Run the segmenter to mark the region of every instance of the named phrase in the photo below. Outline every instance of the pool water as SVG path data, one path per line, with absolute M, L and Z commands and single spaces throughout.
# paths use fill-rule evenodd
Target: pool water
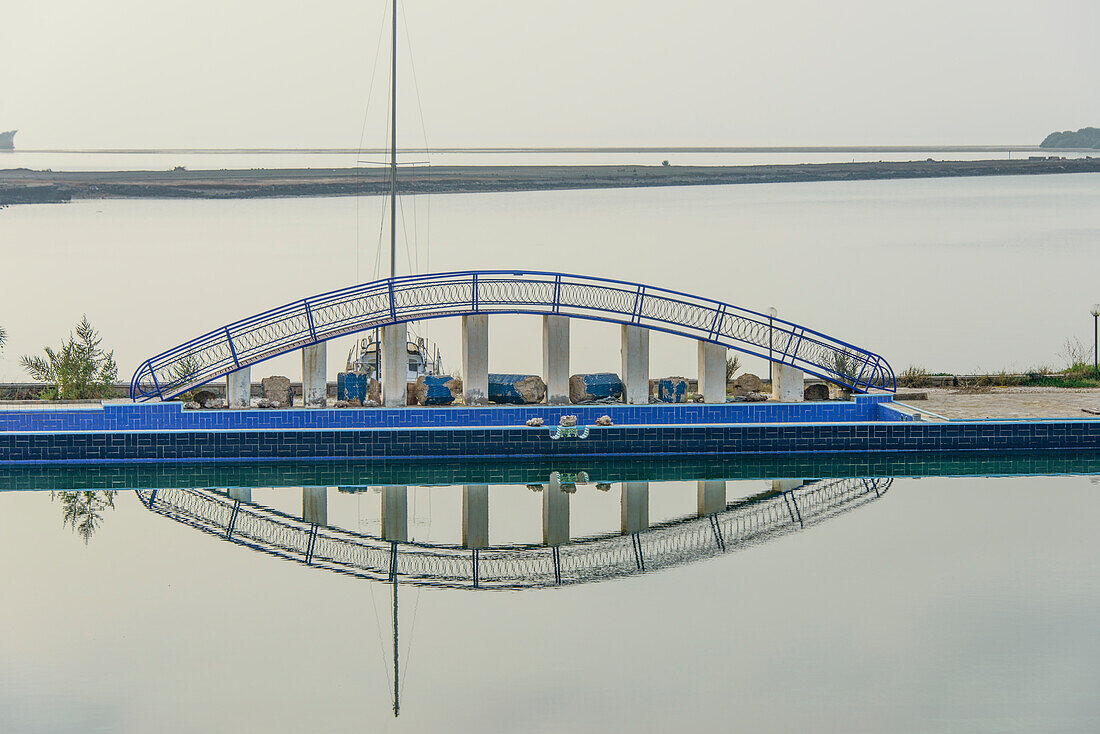
M 1053 465 L 1017 457 L 1010 462 L 805 465 L 815 476 L 792 474 L 792 465 L 713 462 L 448 467 L 387 470 L 326 464 L 213 468 L 130 467 L 8 470 L 0 492 L 0 732 L 95 731 L 508 731 L 686 730 L 938 732 L 1096 731 L 1100 726 L 1100 566 L 1098 457 L 1089 455 Z M 390 537 L 403 531 L 408 542 L 397 543 L 398 717 L 394 717 L 394 590 L 386 554 Z M 487 508 L 488 546 L 476 554 L 485 572 L 473 583 L 475 516 Z M 560 530 L 565 504 L 568 542 L 547 546 Z M 713 494 L 721 485 L 726 497 L 716 513 Z

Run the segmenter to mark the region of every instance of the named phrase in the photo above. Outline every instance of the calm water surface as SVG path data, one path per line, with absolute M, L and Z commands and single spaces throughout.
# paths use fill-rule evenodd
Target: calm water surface
M 560 551 L 565 559 L 586 546 L 619 549 L 585 556 L 593 572 L 585 583 L 513 591 L 426 587 L 403 575 L 398 586 L 401 716 L 392 714 L 392 584 L 308 564 L 293 534 L 319 522 L 319 533 L 381 545 L 384 488 L 192 487 L 159 475 L 132 475 L 103 485 L 146 487 L 96 495 L 99 519 L 86 541 L 63 518 L 74 497 L 42 491 L 0 491 L 0 565 L 4 579 L 0 623 L 0 732 L 379 731 L 644 731 L 1091 732 L 1100 728 L 1100 572 L 1094 519 L 1100 510 L 1096 476 L 830 478 L 814 483 L 741 477 L 726 482 L 728 507 L 718 518 L 742 514 L 742 525 L 725 525 L 726 553 L 717 551 L 709 518 L 698 519 L 698 485 L 693 479 L 652 481 L 647 492 L 648 525 L 661 528 L 641 533 L 649 572 L 638 572 L 624 524 L 623 483 L 598 484 L 607 468 L 556 476 L 580 481 L 568 496 L 571 542 Z M 554 477 L 527 476 L 487 487 L 490 543 L 516 556 L 542 553 L 544 506 Z M 446 485 L 406 489 L 409 540 L 469 564 L 470 551 L 462 550 L 462 488 Z M 788 501 L 794 501 L 801 525 L 785 510 L 750 525 L 751 508 Z M 240 514 L 231 540 L 214 526 L 231 520 L 209 509 L 236 505 Z M 278 482 L 279 468 L 270 468 L 260 482 L 301 483 L 300 473 Z M 41 475 L 6 487 L 62 485 Z M 287 530 L 262 533 L 248 516 Z M 96 486 L 76 470 L 72 486 Z
M 762 311 L 773 305 L 785 317 L 883 354 L 899 371 L 909 365 L 955 372 L 1063 366 L 1062 345 L 1068 336 L 1092 343 L 1090 305 L 1098 300 L 1096 277 L 1100 264 L 1100 174 L 1052 176 L 574 191 L 411 197 L 402 201 L 412 254 L 399 250 L 399 272 L 480 268 L 544 269 L 623 278 L 705 295 Z M 8 345 L 0 355 L 0 380 L 24 380 L 17 357 L 57 342 L 85 312 L 115 351 L 123 379 L 145 358 L 211 329 L 274 306 L 372 278 L 389 267 L 379 261 L 381 198 L 335 198 L 227 201 L 81 201 L 73 204 L 11 207 L 0 211 L 0 251 L 6 279 L 0 293 L 0 322 L 8 331 Z M 541 323 L 531 316 L 494 318 L 490 343 L 492 371 L 533 373 L 541 370 Z M 572 371 L 619 371 L 619 335 L 615 326 L 579 322 L 573 326 Z M 651 364 L 654 375 L 696 374 L 696 349 L 690 341 L 654 334 Z M 458 321 L 450 318 L 424 328 L 440 344 L 451 370 L 459 367 Z M 300 360 L 292 356 L 267 364 L 254 378 L 270 374 L 300 375 Z M 330 380 L 342 366 L 351 341 L 344 338 L 329 349 Z M 747 369 L 766 373 L 766 365 L 749 360 Z

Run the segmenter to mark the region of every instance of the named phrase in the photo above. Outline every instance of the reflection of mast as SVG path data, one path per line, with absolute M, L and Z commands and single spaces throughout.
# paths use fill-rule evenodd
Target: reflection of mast
M 393 614 L 393 654 L 394 676 L 393 709 L 395 718 L 400 714 L 399 660 L 398 585 L 398 579 L 396 571 L 397 542 L 393 542 L 391 549 L 392 606 Z

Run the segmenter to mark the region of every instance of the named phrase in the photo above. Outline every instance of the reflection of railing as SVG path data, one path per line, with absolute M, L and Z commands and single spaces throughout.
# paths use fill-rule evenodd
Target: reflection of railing
M 638 326 L 711 342 L 777 362 L 792 365 L 814 375 L 862 392 L 870 388 L 895 390 L 895 376 L 886 361 L 878 355 L 805 327 L 715 300 L 631 282 L 549 272 L 519 271 L 469 271 L 393 277 L 303 299 L 221 327 L 146 360 L 132 376 L 132 399 L 171 398 L 238 369 L 316 343 L 389 324 L 476 313 L 554 314 Z
M 236 501 L 210 490 L 192 489 L 137 490 L 139 498 L 150 510 L 244 546 L 320 568 L 374 580 L 389 580 L 395 572 L 402 583 L 459 588 L 519 589 L 598 581 L 687 563 L 756 544 L 785 533 L 811 525 L 880 497 L 890 486 L 892 479 L 839 479 L 820 482 L 730 505 L 714 515 L 662 524 L 631 535 L 609 535 L 582 539 L 565 545 L 550 547 L 542 545 L 500 546 L 474 551 L 454 546 L 400 543 L 307 522 L 265 507 Z

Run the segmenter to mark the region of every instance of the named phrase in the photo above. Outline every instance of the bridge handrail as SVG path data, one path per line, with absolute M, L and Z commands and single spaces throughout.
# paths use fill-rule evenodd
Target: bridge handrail
M 145 360 L 134 373 L 130 386 L 133 400 L 169 399 L 241 368 L 333 338 L 397 323 L 476 313 L 561 315 L 619 324 L 630 324 L 717 344 L 778 363 L 795 366 L 808 373 L 862 393 L 873 388 L 896 391 L 895 375 L 886 360 L 874 353 L 801 325 L 717 300 L 624 280 L 544 271 L 508 270 L 477 270 L 399 276 L 347 287 L 292 302 L 217 328 Z

